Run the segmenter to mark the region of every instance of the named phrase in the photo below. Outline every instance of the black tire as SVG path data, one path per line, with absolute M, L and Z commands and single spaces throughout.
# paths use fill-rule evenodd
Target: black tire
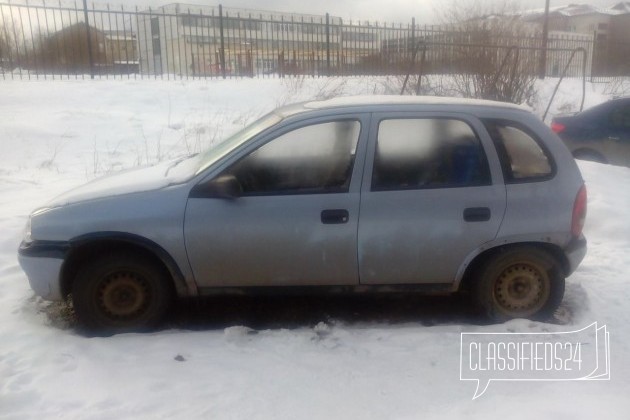
M 72 292 L 73 305 L 79 324 L 87 330 L 107 334 L 112 333 L 147 330 L 157 326 L 169 308 L 173 296 L 170 278 L 167 272 L 147 257 L 132 255 L 112 254 L 87 263 L 79 271 L 73 283 Z
M 559 265 L 555 258 L 546 251 L 533 247 L 519 247 L 496 253 L 485 261 L 477 272 L 473 290 L 473 298 L 485 316 L 495 321 L 501 322 L 516 318 L 525 318 L 544 321 L 549 319 L 560 304 L 564 294 L 565 280 Z

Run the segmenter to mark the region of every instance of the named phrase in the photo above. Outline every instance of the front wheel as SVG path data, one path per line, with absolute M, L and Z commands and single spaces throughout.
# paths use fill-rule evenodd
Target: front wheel
M 527 318 L 535 320 L 548 320 L 561 303 L 564 292 L 565 281 L 558 263 L 549 253 L 534 247 L 519 247 L 495 254 L 482 264 L 475 279 L 474 300 L 488 318 L 498 321 L 503 321 L 515 318 Z
M 168 273 L 148 258 L 140 256 L 114 254 L 92 261 L 80 269 L 74 281 L 72 290 L 73 306 L 79 322 L 84 328 L 101 332 L 110 333 L 142 330 L 156 326 L 165 314 L 172 297 Z

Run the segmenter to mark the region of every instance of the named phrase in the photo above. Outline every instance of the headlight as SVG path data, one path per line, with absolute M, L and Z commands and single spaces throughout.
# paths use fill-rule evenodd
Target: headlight
M 48 207 L 44 207 L 34 210 L 29 216 L 25 227 L 23 233 L 23 241 L 25 244 L 29 244 L 33 242 L 32 233 L 32 218 L 44 214 L 52 209 Z
M 31 225 L 31 216 L 29 216 L 26 225 L 24 229 L 23 238 L 23 242 L 27 244 L 32 242 Z

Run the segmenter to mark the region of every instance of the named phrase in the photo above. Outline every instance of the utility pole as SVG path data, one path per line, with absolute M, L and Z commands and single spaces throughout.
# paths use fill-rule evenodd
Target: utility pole
M 219 56 L 221 68 L 222 78 L 226 80 L 226 74 L 225 51 L 224 24 L 223 13 L 223 9 L 221 4 L 219 4 L 219 12 L 220 34 L 220 54 Z
M 543 25 L 541 57 L 540 58 L 538 75 L 539 79 L 544 79 L 546 74 L 547 47 L 548 43 L 548 26 L 549 16 L 550 0 L 546 0 L 545 4 L 545 8 Z
M 326 69 L 327 67 L 326 74 L 328 76 L 330 76 L 330 68 L 331 64 L 330 59 L 330 18 L 329 13 L 326 13 L 326 21 L 325 19 L 326 24 L 325 28 L 326 32 Z

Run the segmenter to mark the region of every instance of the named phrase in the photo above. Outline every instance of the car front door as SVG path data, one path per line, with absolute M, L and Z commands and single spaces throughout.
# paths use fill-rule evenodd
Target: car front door
M 362 190 L 358 245 L 361 284 L 452 283 L 461 265 L 467 257 L 484 243 L 495 238 L 504 214 L 506 205 L 506 193 L 497 156 L 487 135 L 478 120 L 459 114 L 403 113 L 373 114 Z
M 248 145 L 220 168 L 211 169 L 212 173 L 192 190 L 187 206 L 184 229 L 187 251 L 197 284 L 201 287 L 243 286 L 350 285 L 358 284 L 357 235 L 360 195 L 360 179 L 363 169 L 369 115 L 341 115 L 334 118 L 322 118 L 294 123 Z M 237 191 L 232 196 L 224 191 Z
M 604 141 L 608 152 L 606 156 L 610 163 L 618 165 L 630 166 L 630 100 L 622 100 L 612 111 L 608 117 L 608 130 L 607 137 Z

